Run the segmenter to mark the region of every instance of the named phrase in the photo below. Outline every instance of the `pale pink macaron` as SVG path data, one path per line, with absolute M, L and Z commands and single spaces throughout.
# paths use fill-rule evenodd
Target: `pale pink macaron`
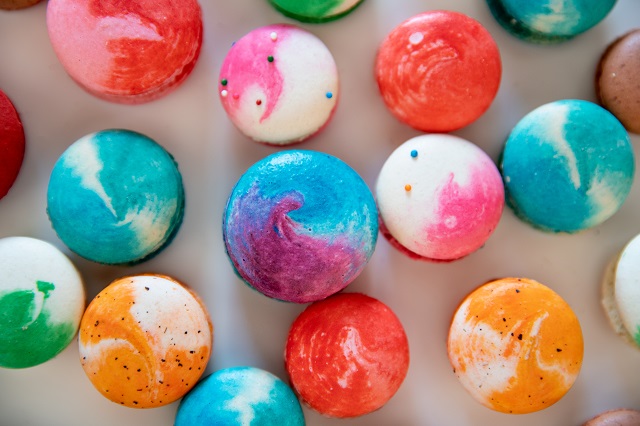
M 381 232 L 399 250 L 413 258 L 435 261 L 452 261 L 468 255 L 483 246 L 498 225 L 504 206 L 504 192 L 502 179 L 496 166 L 486 153 L 474 144 L 456 136 L 441 134 L 431 134 L 415 137 L 405 142 L 391 154 L 381 169 L 376 186 L 376 196 L 380 217 Z
M 629 409 L 614 409 L 612 410 L 606 411 L 594 417 L 585 423 L 584 426 L 636 426 L 640 425 L 640 411 Z
M 203 30 L 201 8 L 196 0 L 133 0 L 114 2 L 101 2 L 81 0 L 49 0 L 47 10 L 47 25 L 50 39 L 55 52 L 67 73 L 81 86 L 93 95 L 109 101 L 128 104 L 136 104 L 151 101 L 167 93 L 182 83 L 194 68 L 201 49 Z

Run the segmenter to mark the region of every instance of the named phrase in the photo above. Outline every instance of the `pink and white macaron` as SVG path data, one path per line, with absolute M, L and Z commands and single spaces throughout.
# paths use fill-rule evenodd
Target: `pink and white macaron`
M 415 137 L 405 142 L 393 152 L 382 167 L 377 181 L 376 194 L 380 217 L 381 233 L 398 249 L 412 258 L 436 261 L 452 261 L 468 255 L 483 246 L 498 225 L 504 206 L 504 196 L 503 183 L 497 167 L 484 151 L 469 141 L 455 136 L 442 134 L 431 134 Z
M 293 25 L 277 24 L 258 28 L 248 33 L 234 44 L 228 53 L 221 68 L 218 89 L 222 104 L 230 119 L 240 132 L 258 142 L 273 145 L 283 145 L 302 141 L 316 134 L 329 122 L 337 105 L 339 82 L 337 67 L 330 51 L 319 38 L 307 31 Z
M 128 104 L 136 104 L 153 100 L 167 93 L 182 83 L 192 71 L 199 56 L 203 36 L 202 13 L 197 0 L 133 0 L 123 1 L 49 0 L 47 8 L 47 26 L 50 39 L 55 52 L 67 73 L 84 89 L 96 96 L 109 101 Z

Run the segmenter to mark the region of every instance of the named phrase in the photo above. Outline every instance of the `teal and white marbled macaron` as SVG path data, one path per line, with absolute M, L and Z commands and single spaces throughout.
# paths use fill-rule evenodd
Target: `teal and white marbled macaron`
M 212 424 L 247 426 L 305 426 L 305 420 L 299 401 L 290 387 L 274 375 L 266 371 L 252 367 L 235 367 L 220 370 L 206 377 L 191 391 L 183 399 L 177 411 L 175 422 L 175 426 L 207 426 Z
M 86 259 L 105 264 L 130 264 L 144 261 L 167 245 L 180 227 L 184 211 L 184 191 L 181 174 L 173 157 L 163 148 L 151 139 L 141 134 L 126 130 L 104 130 L 83 137 L 71 145 L 62 155 L 53 168 L 48 189 L 48 214 L 54 229 L 62 241 L 73 251 Z
M 610 113 L 598 105 L 583 100 L 560 100 L 541 106 L 526 115 L 512 130 L 503 149 L 500 167 L 505 185 L 507 203 L 521 219 L 542 230 L 553 232 L 577 232 L 600 224 L 610 217 L 621 207 L 630 191 L 633 180 L 635 166 L 633 149 L 627 132 L 620 122 Z
M 542 44 L 551 44 L 566 41 L 590 29 L 603 20 L 615 5 L 617 0 L 487 0 L 491 12 L 500 25 L 511 34 L 525 41 Z
M 274 7 L 284 15 L 302 22 L 315 23 L 321 23 L 339 19 L 352 12 L 355 8 L 361 4 L 363 0 L 269 0 Z
M 34 366 L 50 360 L 65 349 L 76 335 L 85 305 L 85 294 L 82 278 L 70 260 L 54 246 L 42 240 L 26 237 L 7 237 L 0 239 L 0 367 L 11 368 L 25 368 Z

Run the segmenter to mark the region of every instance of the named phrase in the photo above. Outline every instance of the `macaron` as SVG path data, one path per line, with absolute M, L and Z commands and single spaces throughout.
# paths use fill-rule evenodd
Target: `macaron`
M 628 409 L 614 409 L 599 414 L 585 423 L 584 426 L 636 426 L 640 425 L 640 411 Z
M 53 49 L 64 69 L 74 81 L 91 94 L 108 101 L 127 104 L 137 104 L 152 101 L 168 93 L 179 86 L 192 72 L 200 53 L 203 35 L 202 12 L 197 0 L 137 0 L 102 2 L 79 0 L 49 0 L 46 17 L 48 33 Z
M 34 5 L 40 2 L 42 0 L 0 0 L 0 9 L 5 10 L 16 10 L 26 8 Z
M 640 234 L 629 241 L 610 263 L 607 268 L 602 286 L 602 303 L 610 323 L 618 335 L 636 347 L 640 348 L 640 268 L 639 264 L 640 254 Z
M 355 8 L 361 4 L 363 0 L 309 0 L 305 1 L 293 0 L 269 0 L 272 6 L 286 16 L 302 22 L 317 23 L 322 23 L 337 20 L 352 12 Z
M 381 408 L 390 400 L 400 387 L 408 371 L 409 359 L 408 341 L 402 325 L 390 308 L 378 300 L 360 293 L 341 293 L 310 305 L 294 320 L 288 335 L 285 352 L 285 364 L 292 386 L 303 402 L 316 411 L 329 417 L 344 418 L 360 416 Z
M 199 384 L 183 398 L 178 408 L 174 426 L 207 426 L 212 425 L 245 426 L 305 426 L 305 421 L 301 406 L 296 396 L 289 386 L 273 374 L 258 368 L 250 367 L 234 367 L 217 371 L 201 380 Z
M 412 258 L 436 261 L 452 261 L 468 255 L 482 247 L 498 225 L 504 206 L 503 182 L 497 167 L 484 151 L 469 141 L 453 135 L 430 134 L 418 136 L 407 141 L 394 150 L 381 168 L 376 185 L 376 198 L 380 216 L 380 232 L 399 250 Z
M 640 75 L 640 29 L 635 29 L 618 38 L 609 45 L 601 57 L 596 70 L 596 93 L 599 103 L 617 117 L 627 130 L 640 135 L 640 87 L 637 76 Z
M 503 413 L 524 414 L 545 409 L 560 400 L 571 388 L 578 376 L 583 361 L 583 337 L 578 319 L 568 304 L 555 292 L 548 287 L 533 280 L 522 278 L 503 278 L 482 285 L 465 298 L 454 314 L 449 332 L 447 344 L 448 355 L 455 375 L 471 396 L 486 407 Z
M 71 145 L 56 162 L 51 173 L 47 197 L 47 211 L 52 225 L 59 238 L 75 253 L 91 261 L 107 264 L 132 264 L 144 261 L 168 245 L 179 228 L 184 214 L 184 191 L 181 174 L 173 157 L 161 146 L 146 136 L 132 131 L 109 129 L 86 135 Z
M 498 92 L 502 69 L 499 49 L 491 35 L 480 23 L 466 15 L 452 11 L 434 10 L 415 15 L 394 28 L 380 44 L 375 61 L 375 77 L 384 102 L 389 111 L 400 121 L 423 132 L 450 132 L 466 126 L 477 120 L 490 106 Z
M 499 0 L 487 0 L 488 6 L 497 22 L 511 35 L 528 42 L 542 44 L 550 44 L 564 42 L 592 28 L 602 21 L 614 7 L 616 0 L 579 0 L 545 1 Z
M 23 126 L 19 116 L 13 104 L 6 94 L 0 90 L 0 200 L 4 197 L 13 185 L 17 177 L 22 165 L 25 152 L 25 136 Z
M 378 229 L 377 210 L 373 196 L 363 179 L 347 164 L 334 156 L 316 151 L 288 150 L 273 154 L 257 162 L 242 175 L 229 196 L 223 220 L 223 236 L 228 256 L 239 276 L 254 289 L 269 297 L 289 302 L 306 303 L 323 299 L 343 289 L 359 275 L 373 254 L 377 240 Z
M 172 277 L 156 274 L 141 274 L 116 279 L 103 290 L 92 300 L 82 318 L 78 340 L 81 364 L 92 385 L 104 396 L 115 403 L 134 408 L 146 408 L 162 406 L 178 400 L 194 387 L 206 368 L 211 353 L 213 340 L 213 328 L 204 304 L 196 294 Z
M 65 349 L 76 336 L 85 305 L 85 294 L 82 278 L 71 261 L 59 250 L 48 242 L 28 237 L 7 237 L 0 240 L 0 367 L 9 368 L 26 368 L 41 364 L 53 358 Z
M 339 98 L 339 79 L 337 67 L 331 52 L 321 40 L 310 32 L 293 25 L 276 24 L 261 27 L 253 30 L 235 42 L 227 54 L 221 67 L 218 88 L 221 103 L 230 120 L 241 133 L 258 142 L 273 145 L 284 145 L 303 141 L 316 134 L 326 126 L 332 117 Z
M 610 113 L 598 105 L 583 100 L 560 100 L 540 106 L 521 119 L 510 133 L 505 144 L 500 165 L 505 184 L 507 203 L 519 218 L 542 231 L 573 233 L 599 225 L 615 214 L 625 201 L 631 189 L 635 168 L 634 154 L 628 133 L 619 121 Z

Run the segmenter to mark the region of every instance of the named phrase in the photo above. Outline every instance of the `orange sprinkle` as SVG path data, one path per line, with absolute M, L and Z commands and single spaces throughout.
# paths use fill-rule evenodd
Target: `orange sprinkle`
M 410 184 L 406 184 L 405 186 L 405 190 L 408 192 L 411 191 L 412 187 Z

